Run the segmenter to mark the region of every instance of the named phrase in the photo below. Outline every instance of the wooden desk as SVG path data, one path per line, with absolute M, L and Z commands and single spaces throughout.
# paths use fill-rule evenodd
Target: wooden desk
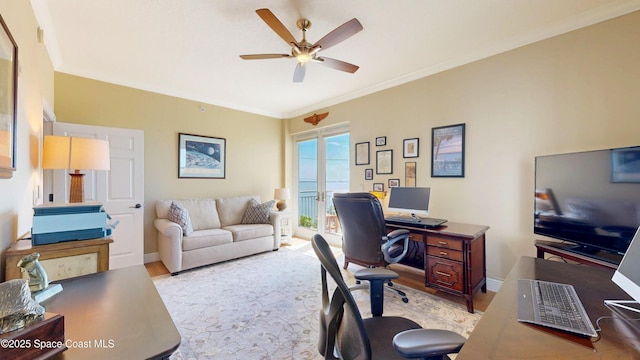
M 110 238 L 100 238 L 95 239 L 76 241 L 69 241 L 50 244 L 33 246 L 30 239 L 17 240 L 6 250 L 6 259 L 5 280 L 18 279 L 23 277 L 21 270 L 17 265 L 18 261 L 23 257 L 35 252 L 40 254 L 39 261 L 47 273 L 49 280 L 53 281 L 98 272 L 107 271 L 109 267 L 109 244 L 114 241 Z
M 485 236 L 488 226 L 448 222 L 443 226 L 436 228 L 420 228 L 386 223 L 389 231 L 397 229 L 407 229 L 411 231 L 410 239 L 424 245 L 424 266 L 419 270 L 424 272 L 425 286 L 456 295 L 465 297 L 468 312 L 473 313 L 473 295 L 479 291 L 486 292 L 486 263 Z M 398 271 L 402 277 L 403 268 L 397 266 L 390 266 L 394 271 Z
M 626 322 L 621 320 L 603 319 L 599 322 L 601 329 L 600 338 L 595 341 L 575 335 L 531 324 L 517 322 L 517 279 L 536 279 L 573 284 L 595 328 L 597 319 L 604 316 L 619 316 L 617 311 L 610 309 L 603 304 L 603 299 L 631 299 L 621 289 L 610 280 L 614 270 L 526 257 L 522 257 L 513 268 L 460 352 L 457 356 L 457 360 L 474 359 L 635 359 L 640 358 L 640 328 L 636 322 Z M 621 314 L 637 319 L 636 314 L 626 312 Z
M 178 348 L 181 338 L 145 267 L 138 265 L 59 281 L 64 290 L 50 299 L 41 303 L 47 311 L 64 315 L 65 325 L 65 341 L 68 349 L 62 353 L 62 359 L 153 359 L 166 358 Z

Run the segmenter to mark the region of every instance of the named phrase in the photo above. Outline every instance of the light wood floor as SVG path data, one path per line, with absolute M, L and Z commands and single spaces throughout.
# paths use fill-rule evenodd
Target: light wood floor
M 425 287 L 424 282 L 424 274 L 420 274 L 419 271 L 407 271 L 406 267 L 392 265 L 391 268 L 402 276 L 393 282 L 407 286 L 420 291 L 423 291 L 450 301 L 466 305 L 464 298 L 448 294 L 440 291 Z M 484 312 L 495 295 L 495 292 L 487 291 L 487 293 L 480 292 L 475 295 L 473 303 L 476 310 Z M 168 270 L 160 261 L 145 264 L 150 276 L 153 277 L 168 274 Z M 306 240 L 294 238 L 289 245 L 284 245 L 296 248 L 305 248 L 310 246 L 310 242 Z M 335 252 L 337 256 L 342 251 L 336 247 Z

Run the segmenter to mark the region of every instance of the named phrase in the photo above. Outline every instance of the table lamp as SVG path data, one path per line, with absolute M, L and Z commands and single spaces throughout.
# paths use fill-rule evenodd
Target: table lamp
M 45 136 L 43 150 L 43 169 L 62 169 L 71 171 L 73 169 L 73 173 L 68 173 L 71 177 L 69 197 L 69 202 L 72 203 L 84 202 L 84 174 L 80 173 L 80 170 L 110 170 L 109 141 L 103 140 L 77 137 L 59 136 Z
M 279 200 L 276 205 L 276 206 L 279 211 L 283 211 L 287 206 L 286 202 L 290 197 L 290 192 L 288 188 L 281 188 L 279 189 L 275 189 L 274 194 L 274 198 L 275 200 Z

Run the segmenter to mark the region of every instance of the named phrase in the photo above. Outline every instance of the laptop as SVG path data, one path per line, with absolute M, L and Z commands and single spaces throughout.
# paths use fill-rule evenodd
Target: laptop
M 518 283 L 517 321 L 526 322 L 570 332 L 575 334 L 593 337 L 598 336 L 576 292 L 572 285 L 536 280 L 520 279 Z

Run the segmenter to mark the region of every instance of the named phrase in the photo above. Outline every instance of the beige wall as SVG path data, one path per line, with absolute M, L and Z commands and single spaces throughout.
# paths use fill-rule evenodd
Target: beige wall
M 11 179 L 0 179 L 0 279 L 4 279 L 4 252 L 14 240 L 30 231 L 33 216 L 34 192 L 40 188 L 42 173 L 40 169 L 40 144 L 42 129 L 43 101 L 53 105 L 53 69 L 45 48 L 37 39 L 37 25 L 29 1 L 18 1 L 0 0 L 0 12 L 18 46 L 20 71 L 18 77 L 16 160 L 16 169 Z M 42 202 L 41 194 L 37 195 L 36 202 Z
M 273 198 L 273 189 L 283 186 L 282 120 L 261 116 L 111 84 L 55 72 L 55 104 L 57 120 L 63 122 L 144 130 L 145 154 L 144 178 L 145 202 L 144 227 L 145 235 L 145 254 L 157 252 L 156 232 L 152 225 L 155 214 L 155 202 L 160 199 L 233 196 L 247 194 L 258 194 L 264 202 Z M 185 133 L 224 138 L 227 144 L 226 179 L 178 179 L 178 133 Z
M 404 165 L 406 161 L 402 156 L 402 139 L 419 137 L 419 157 L 417 161 L 417 185 L 432 187 L 431 216 L 447 218 L 451 221 L 489 225 L 487 248 L 488 276 L 503 279 L 515 262 L 522 254 L 535 256 L 533 224 L 534 157 L 539 155 L 640 144 L 640 11 L 632 14 L 505 53 L 384 91 L 324 109 L 331 113 L 326 122 L 350 121 L 352 152 L 355 142 L 371 141 L 371 166 L 351 166 L 351 191 L 371 190 L 373 182 L 384 182 L 386 190 L 388 178 L 399 178 L 404 186 Z M 464 178 L 430 178 L 431 137 L 432 127 L 466 122 L 466 161 Z M 393 149 L 393 176 L 376 175 L 373 181 L 364 181 L 364 168 L 375 167 L 375 150 Z M 289 127 L 293 133 L 311 128 L 299 118 L 290 120 Z M 387 136 L 387 147 L 376 148 L 374 142 L 376 136 Z

